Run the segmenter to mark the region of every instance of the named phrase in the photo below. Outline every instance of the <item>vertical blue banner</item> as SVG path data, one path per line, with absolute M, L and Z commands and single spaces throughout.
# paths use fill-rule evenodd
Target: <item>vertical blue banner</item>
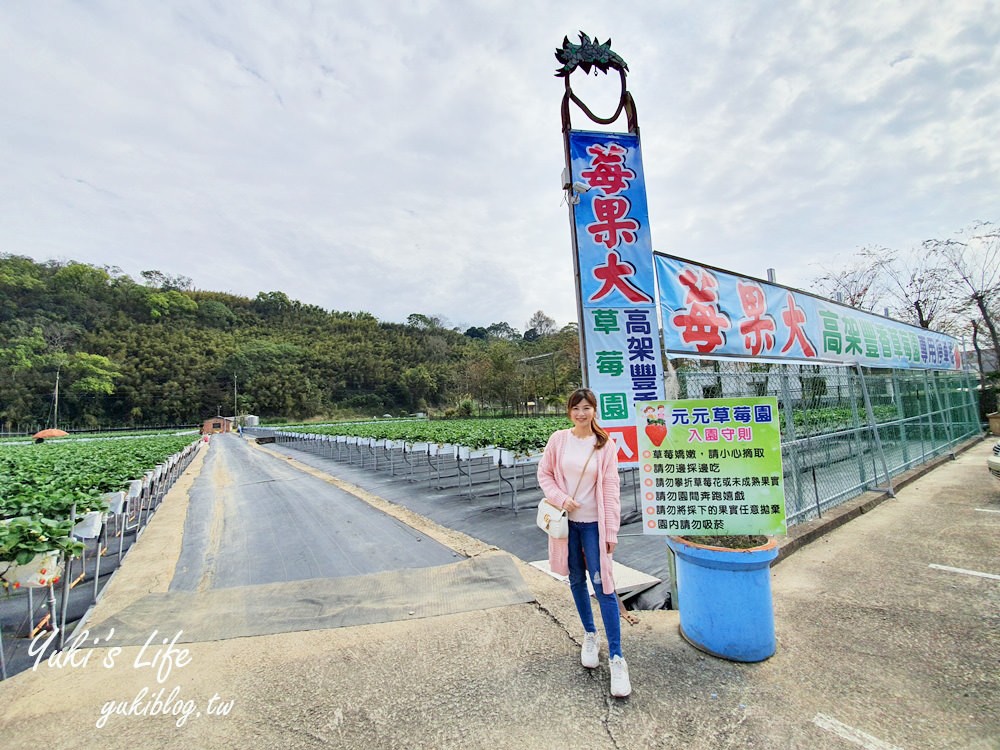
M 631 134 L 570 131 L 569 136 L 572 181 L 587 186 L 588 190 L 578 194 L 580 200 L 574 211 L 581 278 L 581 298 L 584 307 L 619 307 L 655 304 L 655 286 L 644 177 L 638 136 Z
M 635 401 L 663 400 L 662 352 L 656 313 L 652 246 L 639 138 L 634 134 L 569 131 L 572 192 L 580 201 L 573 208 L 580 282 L 580 297 L 588 383 L 599 397 L 598 419 L 617 442 L 620 463 L 632 464 L 638 461 L 638 440 L 633 416 Z

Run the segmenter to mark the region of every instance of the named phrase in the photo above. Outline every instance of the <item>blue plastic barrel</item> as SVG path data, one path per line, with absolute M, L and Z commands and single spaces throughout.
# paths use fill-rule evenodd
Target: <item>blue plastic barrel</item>
M 667 537 L 667 543 L 675 554 L 681 635 L 690 643 L 706 653 L 733 661 L 756 662 L 769 658 L 776 650 L 772 594 L 770 583 L 770 565 L 778 554 L 777 540 L 771 540 L 763 546 L 742 550 L 697 545 L 679 537 Z

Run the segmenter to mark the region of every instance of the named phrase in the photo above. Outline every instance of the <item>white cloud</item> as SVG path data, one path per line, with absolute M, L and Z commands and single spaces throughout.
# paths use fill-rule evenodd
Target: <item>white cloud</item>
M 580 30 L 607 39 L 627 61 L 641 127 L 654 247 L 754 276 L 774 266 L 783 282 L 801 286 L 817 273 L 815 265 L 866 244 L 904 247 L 930 236 L 949 236 L 976 219 L 997 219 L 995 197 L 1000 191 L 1000 11 L 991 3 L 759 3 L 671 4 L 639 2 L 613 12 L 596 0 L 523 6 L 500 2 L 324 3 L 255 2 L 227 4 L 177 0 L 155 4 L 51 2 L 0 5 L 0 95 L 6 103 L 0 122 L 0 251 L 120 266 L 134 276 L 148 267 L 191 276 L 198 287 L 246 294 L 279 289 L 295 299 L 333 309 L 366 310 L 391 321 L 419 311 L 474 326 L 505 320 L 518 329 L 539 308 L 562 324 L 575 318 L 567 213 L 558 188 L 563 159 L 554 48 Z M 573 86 L 601 112 L 613 105 L 617 79 L 574 75 Z

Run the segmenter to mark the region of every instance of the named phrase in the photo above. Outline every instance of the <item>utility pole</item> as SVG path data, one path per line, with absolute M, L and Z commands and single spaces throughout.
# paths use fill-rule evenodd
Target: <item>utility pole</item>
M 60 368 L 57 368 L 54 398 L 54 405 L 53 428 L 58 430 L 58 408 L 59 390 Z

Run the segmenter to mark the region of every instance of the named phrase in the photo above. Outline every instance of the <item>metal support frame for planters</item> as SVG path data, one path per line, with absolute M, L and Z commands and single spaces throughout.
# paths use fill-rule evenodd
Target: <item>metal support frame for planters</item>
M 456 463 L 456 470 L 458 473 L 458 482 L 461 486 L 461 479 L 464 475 L 468 480 L 468 493 L 471 498 L 472 494 L 472 484 L 471 459 L 469 463 L 469 471 L 463 471 L 462 464 L 462 457 L 456 452 L 454 456 L 454 459 Z
M 410 459 L 410 455 L 413 451 L 413 447 L 412 444 L 404 442 L 402 448 L 402 452 L 401 456 L 403 462 L 409 470 L 407 473 L 409 478 L 412 480 L 414 468 L 413 462 Z
M 32 638 L 43 628 L 51 622 L 54 626 L 57 621 L 55 616 L 56 608 L 54 585 L 50 579 L 44 586 L 48 593 L 48 595 L 45 601 L 48 606 L 48 613 L 36 623 L 34 618 L 36 609 L 34 601 L 34 591 L 36 587 L 32 586 L 27 586 L 27 605 L 28 637 Z
M 48 613 L 36 623 L 34 619 L 35 612 L 34 595 L 34 586 L 27 587 L 27 605 L 28 637 L 32 638 L 48 624 L 53 628 L 57 627 L 58 621 L 54 585 L 50 580 L 44 586 L 47 592 L 46 603 L 48 607 Z M 6 654 L 3 646 L 2 629 L 0 629 L 0 680 L 7 680 Z
M 129 482 L 129 489 L 126 496 L 121 525 L 122 525 L 120 542 L 119 547 L 119 561 L 121 558 L 125 532 L 134 530 L 138 532 L 140 524 L 140 512 L 144 488 L 143 481 L 138 478 Z M 134 519 L 134 523 L 130 524 L 129 521 L 130 517 Z
M 60 650 L 64 647 L 65 639 L 66 612 L 68 607 L 69 591 L 70 566 L 72 559 L 68 553 L 63 553 L 63 570 L 60 611 L 61 616 L 58 622 L 58 629 L 59 633 L 58 646 Z M 71 506 L 70 513 L 70 520 L 71 524 L 75 522 L 76 516 L 76 503 Z M 55 618 L 52 623 L 56 623 Z
M 462 485 L 461 478 L 464 477 L 468 480 L 467 493 L 470 499 L 474 496 L 473 487 L 473 480 L 477 468 L 485 464 L 487 476 L 485 482 L 488 483 L 492 481 L 492 468 L 495 462 L 494 452 L 495 448 L 474 449 L 456 444 L 453 451 L 453 455 L 458 475 L 458 484 Z M 466 471 L 461 467 L 465 461 Z
M 495 449 L 495 460 L 498 472 L 498 497 L 502 501 L 503 494 L 502 483 L 506 482 L 511 491 L 511 508 L 516 516 L 518 509 L 517 504 L 518 492 L 516 481 L 520 476 L 522 489 L 526 488 L 525 477 L 525 468 L 530 467 L 537 467 L 542 454 L 536 454 L 518 457 L 511 452 L 503 449 Z M 504 477 L 503 468 L 509 468 L 513 471 L 511 477 Z

